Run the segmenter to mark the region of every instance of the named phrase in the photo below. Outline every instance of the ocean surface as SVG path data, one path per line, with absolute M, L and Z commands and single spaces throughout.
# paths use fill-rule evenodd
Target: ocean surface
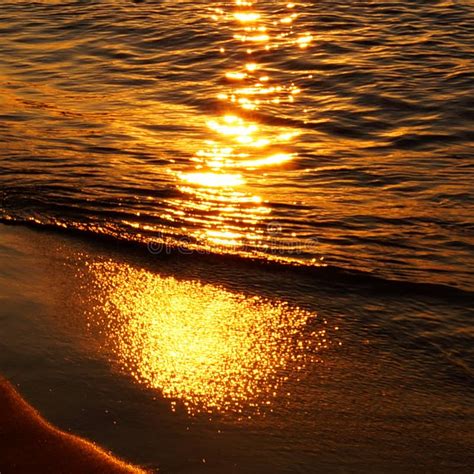
M 473 290 L 473 70 L 474 10 L 471 2 L 343 2 L 327 1 L 290 3 L 274 1 L 246 2 L 169 1 L 149 2 L 16 2 L 3 2 L 0 12 L 1 120 L 0 179 L 1 219 L 52 225 L 147 242 L 190 246 L 215 252 L 303 262 L 310 265 L 321 263 L 373 273 L 383 278 L 439 283 Z
M 474 4 L 470 1 L 226 1 L 16 1 L 3 1 L 0 7 L 0 223 L 26 225 L 35 231 L 0 225 L 0 336 L 0 371 L 22 385 L 30 399 L 57 424 L 100 442 L 126 458 L 166 472 L 304 473 L 321 472 L 472 472 L 474 349 Z

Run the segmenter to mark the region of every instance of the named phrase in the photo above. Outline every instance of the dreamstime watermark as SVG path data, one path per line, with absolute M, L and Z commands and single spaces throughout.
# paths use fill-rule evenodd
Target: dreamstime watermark
M 147 247 L 149 252 L 154 255 L 170 255 L 174 254 L 187 255 L 208 255 L 216 253 L 236 253 L 248 255 L 258 255 L 262 254 L 285 257 L 291 257 L 320 258 L 320 241 L 316 236 L 302 237 L 288 229 L 281 223 L 277 221 L 270 222 L 251 238 L 244 235 L 240 238 L 224 239 L 217 243 L 214 239 L 198 238 L 187 236 L 170 239 L 160 238 L 148 242 Z

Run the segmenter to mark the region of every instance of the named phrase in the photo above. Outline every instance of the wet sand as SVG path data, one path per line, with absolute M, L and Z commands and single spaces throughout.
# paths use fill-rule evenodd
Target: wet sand
M 94 463 L 109 462 L 107 451 L 144 468 L 169 473 L 190 473 L 277 474 L 324 472 L 466 472 L 472 463 L 472 397 L 469 368 L 426 342 L 415 323 L 425 326 L 430 315 L 442 315 L 444 327 L 449 328 L 450 320 L 464 313 L 464 306 L 430 296 L 391 295 L 309 280 L 303 275 L 245 267 L 202 263 L 191 257 L 160 259 L 153 255 L 141 255 L 128 247 L 107 245 L 65 235 L 0 224 L 0 371 L 59 432 L 33 415 L 35 429 L 46 432 L 52 441 L 42 462 L 55 461 L 54 446 L 67 439 L 72 441 L 71 451 L 86 449 Z M 318 317 L 297 319 L 284 316 L 298 304 Z M 284 318 L 285 324 L 254 326 L 274 317 Z M 101 452 L 67 433 L 85 438 L 104 448 Z M 271 361 L 282 360 L 282 366 L 272 374 Z M 318 352 L 314 346 L 324 338 L 328 345 Z M 18 445 L 6 450 L 17 460 Z M 255 326 L 259 340 L 269 341 L 266 348 L 255 340 Z M 173 320 L 167 322 L 161 314 L 163 307 Z M 292 351 L 301 345 L 305 358 Z M 233 316 L 219 317 L 223 309 Z M 283 383 L 272 391 L 280 376 Z M 276 302 L 286 301 L 285 311 Z M 402 320 L 405 313 L 410 315 L 410 322 Z M 229 362 L 221 367 L 221 358 Z M 182 338 L 183 348 L 176 345 Z M 317 339 L 324 328 L 324 337 Z
M 8 381 L 0 377 L 0 472 L 7 474 L 12 473 L 49 473 L 62 472 L 82 474 L 87 473 L 135 474 L 146 473 L 142 469 L 129 465 L 107 453 L 97 446 L 90 442 L 68 433 L 62 431 L 49 424 L 32 406 L 28 404 Z

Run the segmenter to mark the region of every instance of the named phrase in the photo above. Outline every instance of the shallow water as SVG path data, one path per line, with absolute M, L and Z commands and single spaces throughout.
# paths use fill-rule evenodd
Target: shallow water
M 3 2 L 0 14 L 1 128 L 0 173 L 2 218 L 85 230 L 144 242 L 318 265 L 322 261 L 333 266 L 371 272 L 383 278 L 419 282 L 434 282 L 471 289 L 473 280 L 472 59 L 474 13 L 471 2 L 295 2 L 128 2 L 14 2 Z

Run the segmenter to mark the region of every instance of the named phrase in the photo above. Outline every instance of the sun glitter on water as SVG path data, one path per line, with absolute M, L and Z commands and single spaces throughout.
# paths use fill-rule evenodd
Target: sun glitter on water
M 180 162 L 172 172 L 179 194 L 172 203 L 179 209 L 169 219 L 198 246 L 220 253 L 237 252 L 242 256 L 262 256 L 266 258 L 297 261 L 298 255 L 269 255 L 267 250 L 274 236 L 268 233 L 271 210 L 266 197 L 261 194 L 262 186 L 255 190 L 255 183 L 265 184 L 265 173 L 273 173 L 294 167 L 298 156 L 295 140 L 302 132 L 292 127 L 271 123 L 257 114 L 269 108 L 291 106 L 301 91 L 292 77 L 286 84 L 273 76 L 275 71 L 268 70 L 257 53 L 270 49 L 304 47 L 312 43 L 310 35 L 298 31 L 295 21 L 299 15 L 294 3 L 282 3 L 274 15 L 269 15 L 255 2 L 238 0 L 231 3 L 218 3 L 209 7 L 212 19 L 218 29 L 229 29 L 234 32 L 232 41 L 226 44 L 234 50 L 232 54 L 223 47 L 219 49 L 221 54 L 229 56 L 230 67 L 223 68 L 221 84 L 216 95 L 219 102 L 219 112 L 201 118 L 204 135 L 202 146 L 194 151 L 188 163 Z
M 281 394 L 281 388 L 289 378 L 298 377 L 299 372 L 317 351 L 331 344 L 324 328 L 318 331 L 310 330 L 316 320 L 315 314 L 278 300 L 272 301 L 255 296 L 251 297 L 216 286 L 195 281 L 183 281 L 111 261 L 89 264 L 95 282 L 98 301 L 90 324 L 100 326 L 105 337 L 104 348 L 112 350 L 114 362 L 141 383 L 160 392 L 169 399 L 173 408 L 182 403 L 189 414 L 227 412 L 248 416 L 271 408 L 272 400 Z

